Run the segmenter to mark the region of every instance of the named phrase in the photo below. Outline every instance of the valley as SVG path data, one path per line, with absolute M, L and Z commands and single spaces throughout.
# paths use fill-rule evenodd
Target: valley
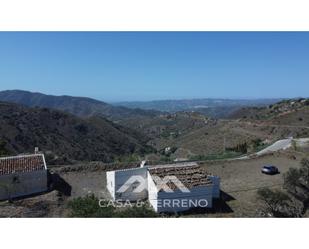
M 112 170 L 138 167 L 142 159 L 153 165 L 184 161 L 198 162 L 200 166 L 220 178 L 222 182 L 221 204 L 211 212 L 191 214 L 185 215 L 191 217 L 260 217 L 257 191 L 262 188 L 282 189 L 283 185 L 282 175 L 292 167 L 299 168 L 302 158 L 309 158 L 309 112 L 308 99 L 292 99 L 257 107 L 246 106 L 237 108 L 225 118 L 218 118 L 194 111 L 184 111 L 166 112 L 166 110 L 154 111 L 108 106 L 110 115 L 101 107 L 102 103 L 98 103 L 93 100 L 73 97 L 52 97 L 52 101 L 43 94 L 21 93 L 27 97 L 16 98 L 1 92 L 0 97 L 0 109 L 0 152 L 2 156 L 8 156 L 32 153 L 36 146 L 45 154 L 48 167 L 50 172 L 59 176 L 66 185 L 70 187 L 70 195 L 66 196 L 60 190 L 54 190 L 45 194 L 9 202 L 0 202 L 0 216 L 7 217 L 70 217 L 68 206 L 71 200 L 93 194 L 98 197 L 109 198 L 109 194 L 106 188 L 106 172 Z M 278 165 L 282 174 L 271 177 L 260 174 L 260 167 L 267 164 Z

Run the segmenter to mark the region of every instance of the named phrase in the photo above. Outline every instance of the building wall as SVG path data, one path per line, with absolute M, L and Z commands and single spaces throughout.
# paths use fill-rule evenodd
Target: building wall
M 208 177 L 211 179 L 214 185 L 213 188 L 213 198 L 220 198 L 220 178 L 216 176 L 213 176 L 209 175 Z
M 113 200 L 134 201 L 143 200 L 148 197 L 147 184 L 147 168 L 135 168 L 133 169 L 121 170 L 117 171 L 113 171 L 114 173 L 107 172 L 107 187 L 109 191 L 112 196 Z M 142 182 L 145 182 L 145 188 L 140 192 L 135 191 L 139 186 Z M 121 193 L 117 191 L 122 187 L 126 187 L 128 189 L 124 192 Z M 136 181 L 128 183 L 128 179 L 136 179 Z
M 115 200 L 115 171 L 108 171 L 110 172 L 106 172 L 106 179 L 107 189 L 109 192 L 113 200 Z
M 158 194 L 158 190 L 149 172 L 147 172 L 148 186 L 148 199 L 150 204 L 154 209 L 157 213 L 158 211 L 157 202 Z
M 209 185 L 207 186 L 203 186 L 197 187 L 190 189 L 190 193 L 185 193 L 178 190 L 171 193 L 165 192 L 159 192 L 155 193 L 151 193 L 153 197 L 150 201 L 150 203 L 153 207 L 156 212 L 182 212 L 190 209 L 196 207 L 195 205 L 202 205 L 202 207 L 212 208 L 213 192 L 213 185 Z M 152 185 L 152 183 L 149 184 Z
M 47 170 L 39 170 L 41 171 L 36 171 L 23 173 L 19 173 L 7 175 L 0 176 L 0 200 L 4 200 L 12 198 L 20 197 L 38 193 L 44 192 L 48 190 L 47 181 Z

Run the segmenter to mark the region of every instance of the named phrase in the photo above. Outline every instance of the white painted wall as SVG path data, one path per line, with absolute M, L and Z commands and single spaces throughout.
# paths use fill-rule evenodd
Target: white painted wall
M 150 204 L 154 209 L 157 213 L 158 211 L 157 202 L 158 194 L 158 190 L 149 172 L 147 172 L 148 186 L 148 199 Z
M 47 170 L 39 170 L 41 171 L 36 171 L 23 173 L 19 173 L 7 175 L 0 176 L 0 200 L 7 200 L 5 199 L 20 197 L 38 193 L 44 192 L 48 190 L 47 181 Z M 14 178 L 17 180 L 14 182 Z
M 106 181 L 107 189 L 109 192 L 113 200 L 115 200 L 115 171 L 108 171 L 110 172 L 106 172 Z
M 125 185 L 126 182 L 133 176 L 137 176 L 143 178 L 146 182 L 147 180 L 147 168 L 132 168 L 134 169 L 121 170 L 109 172 L 107 172 L 107 188 L 112 196 L 113 200 L 134 201 L 147 199 L 148 195 L 147 186 L 147 181 L 146 183 L 146 187 L 143 191 L 139 192 L 134 192 L 134 191 L 140 184 L 140 182 L 136 182 L 133 184 L 129 184 Z M 122 193 L 117 192 L 122 186 L 126 186 L 128 188 L 126 192 Z
M 162 192 L 157 192 L 157 198 L 150 202 L 156 212 L 182 212 L 190 209 L 195 207 L 194 204 L 198 204 L 199 200 L 203 206 L 207 203 L 207 208 L 212 208 L 213 192 L 213 185 L 209 185 L 207 186 L 201 186 L 190 189 L 190 193 L 184 193 L 179 190 L 172 192 L 174 193 Z

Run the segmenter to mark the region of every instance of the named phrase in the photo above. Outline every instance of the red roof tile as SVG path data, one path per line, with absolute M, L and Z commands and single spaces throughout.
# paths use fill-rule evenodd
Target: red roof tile
M 12 157 L 6 157 L 0 158 L 0 175 L 5 175 L 17 173 L 22 173 L 36 171 L 45 169 L 45 162 L 44 155 L 42 154 L 37 154 L 33 155 L 27 155 Z

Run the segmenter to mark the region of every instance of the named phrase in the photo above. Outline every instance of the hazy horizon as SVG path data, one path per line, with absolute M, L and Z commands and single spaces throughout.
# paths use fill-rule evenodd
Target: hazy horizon
M 267 99 L 307 97 L 309 92 L 309 46 L 309 32 L 0 32 L 0 90 L 13 89 L 19 89 L 55 95 L 85 96 L 108 102 L 144 101 L 213 98 L 230 99 Z
M 167 101 L 172 101 L 193 100 L 201 100 L 205 99 L 216 100 L 238 100 L 242 101 L 269 100 L 273 100 L 288 99 L 309 98 L 306 96 L 284 97 L 276 98 L 247 98 L 239 98 L 219 97 L 199 97 L 193 98 L 195 97 L 179 98 L 173 98 L 173 97 L 162 99 L 139 100 L 130 100 L 110 101 L 106 101 L 106 100 L 90 96 L 81 95 L 61 94 L 51 94 L 46 92 L 32 91 L 24 89 L 1 89 L 0 92 L 3 91 L 23 91 L 27 92 L 36 93 L 47 95 L 57 96 L 62 97 L 60 96 L 80 97 L 89 98 L 105 102 L 112 104 L 116 104 L 130 102 L 146 102 Z

